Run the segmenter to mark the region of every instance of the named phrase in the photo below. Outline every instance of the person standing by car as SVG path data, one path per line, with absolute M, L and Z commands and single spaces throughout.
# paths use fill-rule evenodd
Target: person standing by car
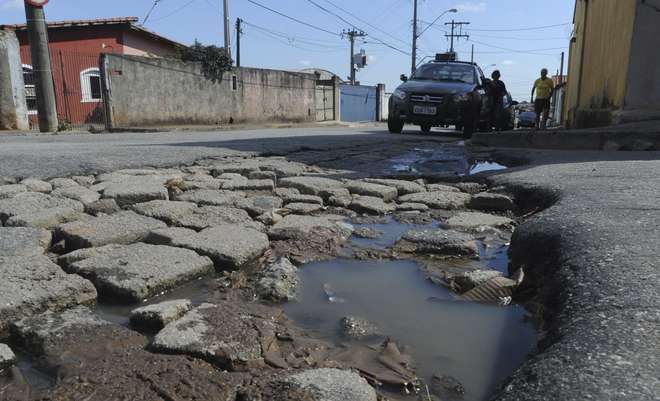
M 535 125 L 537 129 L 545 129 L 550 107 L 550 102 L 554 89 L 554 83 L 552 79 L 547 77 L 548 73 L 548 69 L 544 68 L 541 71 L 541 77 L 535 81 L 532 91 L 532 101 L 534 104 L 536 115 L 536 123 Z M 534 95 L 536 91 L 536 100 L 534 100 Z
M 490 126 L 493 127 L 498 131 L 502 131 L 502 114 L 504 106 L 504 97 L 507 93 L 506 85 L 500 80 L 501 74 L 499 70 L 495 70 L 491 75 L 492 79 L 489 84 L 489 90 L 491 113 Z

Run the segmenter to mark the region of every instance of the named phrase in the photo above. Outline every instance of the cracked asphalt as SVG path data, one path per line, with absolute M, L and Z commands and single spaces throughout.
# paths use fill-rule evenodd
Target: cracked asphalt
M 527 161 L 527 165 L 492 174 L 488 178 L 494 185 L 505 185 L 517 192 L 522 199 L 527 197 L 535 201 L 556 201 L 547 209 L 533 216 L 518 229 L 512 241 L 512 263 L 526 266 L 544 308 L 544 336 L 539 353 L 522 366 L 499 396 L 498 400 L 657 400 L 660 388 L 660 275 L 657 253 L 660 236 L 660 152 L 562 152 L 513 150 L 501 151 L 499 155 Z M 190 132 L 143 134 L 66 135 L 58 136 L 0 136 L 0 176 L 36 177 L 45 178 L 145 166 L 160 167 L 189 163 L 201 158 L 248 152 L 260 152 L 339 169 L 348 169 L 364 174 L 383 171 L 392 158 L 416 148 L 447 148 L 459 138 L 437 135 L 390 135 L 380 128 L 348 128 L 340 127 L 248 130 L 200 133 Z

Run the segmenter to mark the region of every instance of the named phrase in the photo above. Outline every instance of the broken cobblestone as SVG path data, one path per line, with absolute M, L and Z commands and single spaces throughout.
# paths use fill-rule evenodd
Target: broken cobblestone
M 44 254 L 48 249 L 51 243 L 52 235 L 50 231 L 38 228 L 16 227 L 0 227 L 0 257 L 15 256 L 27 256 Z

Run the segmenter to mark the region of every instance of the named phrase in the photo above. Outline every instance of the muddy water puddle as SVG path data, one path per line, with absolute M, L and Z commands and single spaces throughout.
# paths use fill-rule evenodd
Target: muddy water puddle
M 425 229 L 436 228 L 440 225 L 436 220 L 429 224 L 413 224 L 401 223 L 397 221 L 392 217 L 388 217 L 383 223 L 367 224 L 351 224 L 357 229 L 368 229 L 377 231 L 380 235 L 376 238 L 362 238 L 354 235 L 351 240 L 354 245 L 367 248 L 385 249 L 394 245 L 402 236 L 406 231 L 414 229 Z
M 299 302 L 284 305 L 287 315 L 304 328 L 327 340 L 339 343 L 347 340 L 340 333 L 339 321 L 345 316 L 354 316 L 365 318 L 379 327 L 382 333 L 403 346 L 409 346 L 416 365 L 418 376 L 428 383 L 434 373 L 452 376 L 464 385 L 466 401 L 483 401 L 493 394 L 499 384 L 523 363 L 534 347 L 536 335 L 533 325 L 525 319 L 526 311 L 520 306 L 500 307 L 457 301 L 449 291 L 428 281 L 414 261 L 371 261 L 335 260 L 308 264 L 299 270 L 303 284 Z M 336 302 L 330 302 L 327 293 L 328 287 L 333 289 Z
M 507 169 L 508 167 L 495 161 L 478 157 L 471 156 L 466 150 L 462 142 L 451 145 L 446 145 L 432 149 L 416 148 L 408 152 L 391 159 L 385 172 L 392 174 L 403 174 L 408 173 L 419 174 L 444 173 L 450 175 L 463 176 L 472 175 L 488 171 L 497 171 Z

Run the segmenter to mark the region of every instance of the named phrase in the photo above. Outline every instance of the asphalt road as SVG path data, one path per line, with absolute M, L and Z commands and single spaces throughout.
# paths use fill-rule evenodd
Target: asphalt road
M 388 147 L 421 139 L 434 142 L 456 141 L 460 138 L 445 138 L 437 134 L 421 137 L 412 134 L 402 135 L 390 135 L 383 127 L 371 127 L 362 128 L 332 127 L 322 128 L 252 129 L 231 131 L 148 133 L 39 135 L 0 135 L 0 176 L 52 178 L 59 176 L 104 172 L 117 169 L 147 166 L 159 167 L 186 164 L 205 157 L 222 156 L 238 152 L 264 152 L 283 155 L 303 151 L 337 151 L 359 147 Z

